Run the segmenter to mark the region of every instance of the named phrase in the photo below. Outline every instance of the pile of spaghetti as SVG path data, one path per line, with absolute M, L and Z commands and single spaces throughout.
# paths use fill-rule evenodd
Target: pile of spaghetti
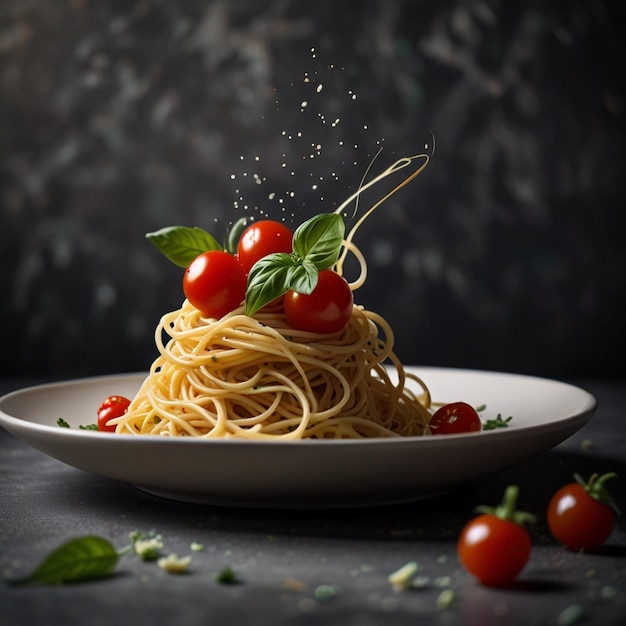
M 217 438 L 276 439 L 292 440 L 305 438 L 336 439 L 429 435 L 431 399 L 427 386 L 416 376 L 406 371 L 393 351 L 394 335 L 389 325 L 380 315 L 354 305 L 350 319 L 343 331 L 326 335 L 296 330 L 287 324 L 281 306 L 267 306 L 253 316 L 246 315 L 244 305 L 217 319 L 207 318 L 186 299 L 181 308 L 163 316 L 156 329 L 155 339 L 159 354 L 124 416 L 111 420 L 118 433 Z M 355 250 L 350 234 L 344 243 L 347 249 Z M 365 275 L 363 270 L 355 286 L 363 282 Z
M 392 352 L 393 336 L 387 323 L 375 314 L 356 306 L 346 328 L 339 336 L 327 337 L 295 331 L 287 326 L 281 313 L 261 313 L 252 318 L 237 310 L 216 321 L 203 320 L 200 312 L 185 301 L 181 309 L 163 316 L 157 329 L 156 339 L 160 354 L 126 414 L 118 420 L 117 433 L 253 438 L 347 438 L 422 435 L 428 430 L 430 396 L 422 381 L 406 373 Z M 407 386 L 407 377 L 414 378 L 421 391 L 418 395 Z M 389 364 L 383 365 L 388 359 L 395 367 L 395 380 L 391 379 Z M 379 325 L 384 331 L 384 339 L 379 336 Z M 163 343 L 163 331 L 170 339 Z

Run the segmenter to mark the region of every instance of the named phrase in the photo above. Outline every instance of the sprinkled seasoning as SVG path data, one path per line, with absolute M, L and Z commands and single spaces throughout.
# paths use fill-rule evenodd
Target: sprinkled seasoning
M 330 585 L 322 584 L 315 589 L 314 595 L 316 599 L 320 602 L 328 602 L 333 599 L 336 594 L 336 588 Z
M 567 607 L 558 615 L 557 622 L 558 626 L 568 626 L 580 622 L 584 617 L 584 611 L 582 607 L 578 604 L 574 604 Z

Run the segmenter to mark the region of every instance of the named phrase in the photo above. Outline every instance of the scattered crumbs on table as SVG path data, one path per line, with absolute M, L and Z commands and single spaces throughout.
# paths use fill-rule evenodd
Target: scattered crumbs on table
M 200 543 L 196 542 L 191 542 L 190 547 L 191 550 L 195 552 L 199 552 L 203 550 L 204 550 L 204 545 Z
M 388 581 L 395 589 L 400 590 L 408 588 L 412 579 L 418 571 L 418 565 L 416 561 L 410 561 L 395 571 L 388 575 Z
M 137 555 L 144 561 L 153 561 L 159 558 L 161 550 L 164 546 L 161 535 L 153 533 L 144 534 L 138 531 L 134 531 L 130 533 L 132 548 Z
M 234 570 L 230 566 L 226 566 L 221 570 L 214 575 L 214 580 L 221 584 L 235 584 L 240 582 Z
M 437 609 L 444 610 L 450 607 L 454 601 L 455 597 L 455 594 L 453 590 L 448 588 L 443 590 L 438 596 L 436 602 Z
M 188 556 L 180 558 L 174 553 L 170 553 L 167 557 L 162 557 L 157 560 L 157 565 L 166 572 L 172 574 L 179 574 L 186 573 L 191 562 L 191 556 Z
M 368 573 L 372 571 L 373 571 L 373 567 L 371 565 L 367 564 L 362 564 L 358 567 L 356 567 L 350 570 L 350 576 L 352 577 L 356 577 L 364 573 Z
M 615 587 L 608 585 L 604 585 L 600 590 L 600 594 L 601 598 L 606 599 L 614 599 L 618 595 L 618 591 Z
M 449 587 L 452 581 L 451 577 L 449 576 L 442 576 L 435 579 L 435 585 L 439 587 Z
M 381 602 L 381 609 L 387 612 L 394 611 L 398 606 L 398 599 L 394 597 L 384 597 Z
M 337 592 L 335 587 L 331 585 L 326 584 L 322 584 L 317 587 L 314 592 L 314 596 L 318 601 L 323 603 L 328 602 L 334 598 Z
M 410 583 L 410 588 L 415 590 L 419 590 L 427 588 L 430 584 L 430 578 L 427 576 L 418 576 L 412 579 Z
M 583 619 L 584 615 L 584 611 L 582 607 L 578 604 L 574 604 L 567 607 L 558 615 L 557 622 L 558 626 L 568 626 L 577 623 Z
M 437 562 L 439 564 L 443 564 L 447 563 L 448 559 L 448 555 L 444 554 L 443 554 L 439 556 L 438 555 Z
M 592 568 L 586 572 L 586 576 L 589 578 L 591 578 L 595 576 L 596 572 L 596 570 Z
M 306 583 L 297 579 L 291 577 L 287 577 L 283 582 L 283 587 L 289 591 L 300 592 L 304 591 L 307 587 Z
M 298 606 L 301 611 L 309 611 L 313 609 L 315 605 L 315 603 L 313 599 L 309 598 L 304 598 L 299 601 Z
M 593 441 L 589 439 L 585 439 L 584 441 L 583 439 L 581 446 L 582 450 L 587 451 L 588 451 L 592 449 L 594 445 Z

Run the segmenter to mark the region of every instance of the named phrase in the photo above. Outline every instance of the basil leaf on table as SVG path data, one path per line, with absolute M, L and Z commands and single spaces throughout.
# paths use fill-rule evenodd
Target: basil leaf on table
M 31 574 L 23 578 L 8 582 L 14 585 L 34 583 L 51 585 L 99 579 L 109 576 L 114 570 L 119 559 L 119 554 L 111 543 L 106 539 L 96 536 L 83 536 L 71 540 L 52 551 Z

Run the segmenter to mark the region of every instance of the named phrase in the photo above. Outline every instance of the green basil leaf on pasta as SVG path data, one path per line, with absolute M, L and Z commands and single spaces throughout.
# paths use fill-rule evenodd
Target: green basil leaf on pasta
M 285 253 L 275 253 L 258 260 L 251 269 L 248 278 L 245 303 L 247 315 L 252 315 L 275 299 L 286 293 L 289 289 L 289 278 L 294 266 L 294 261 L 290 255 Z
M 317 215 L 300 225 L 294 233 L 293 244 L 293 251 L 297 258 L 312 263 L 320 271 L 331 268 L 337 261 L 345 233 L 345 225 L 341 216 L 333 213 L 325 213 Z
M 198 227 L 171 226 L 146 234 L 146 238 L 152 242 L 170 261 L 181 267 L 186 268 L 199 254 L 211 250 L 223 250 L 221 244 L 208 232 Z
M 22 579 L 11 581 L 11 584 L 24 584 L 33 583 L 50 585 L 91 580 L 107 577 L 113 572 L 119 559 L 119 554 L 109 541 L 97 536 L 84 536 L 73 539 L 62 545 L 49 554 L 31 574 Z

